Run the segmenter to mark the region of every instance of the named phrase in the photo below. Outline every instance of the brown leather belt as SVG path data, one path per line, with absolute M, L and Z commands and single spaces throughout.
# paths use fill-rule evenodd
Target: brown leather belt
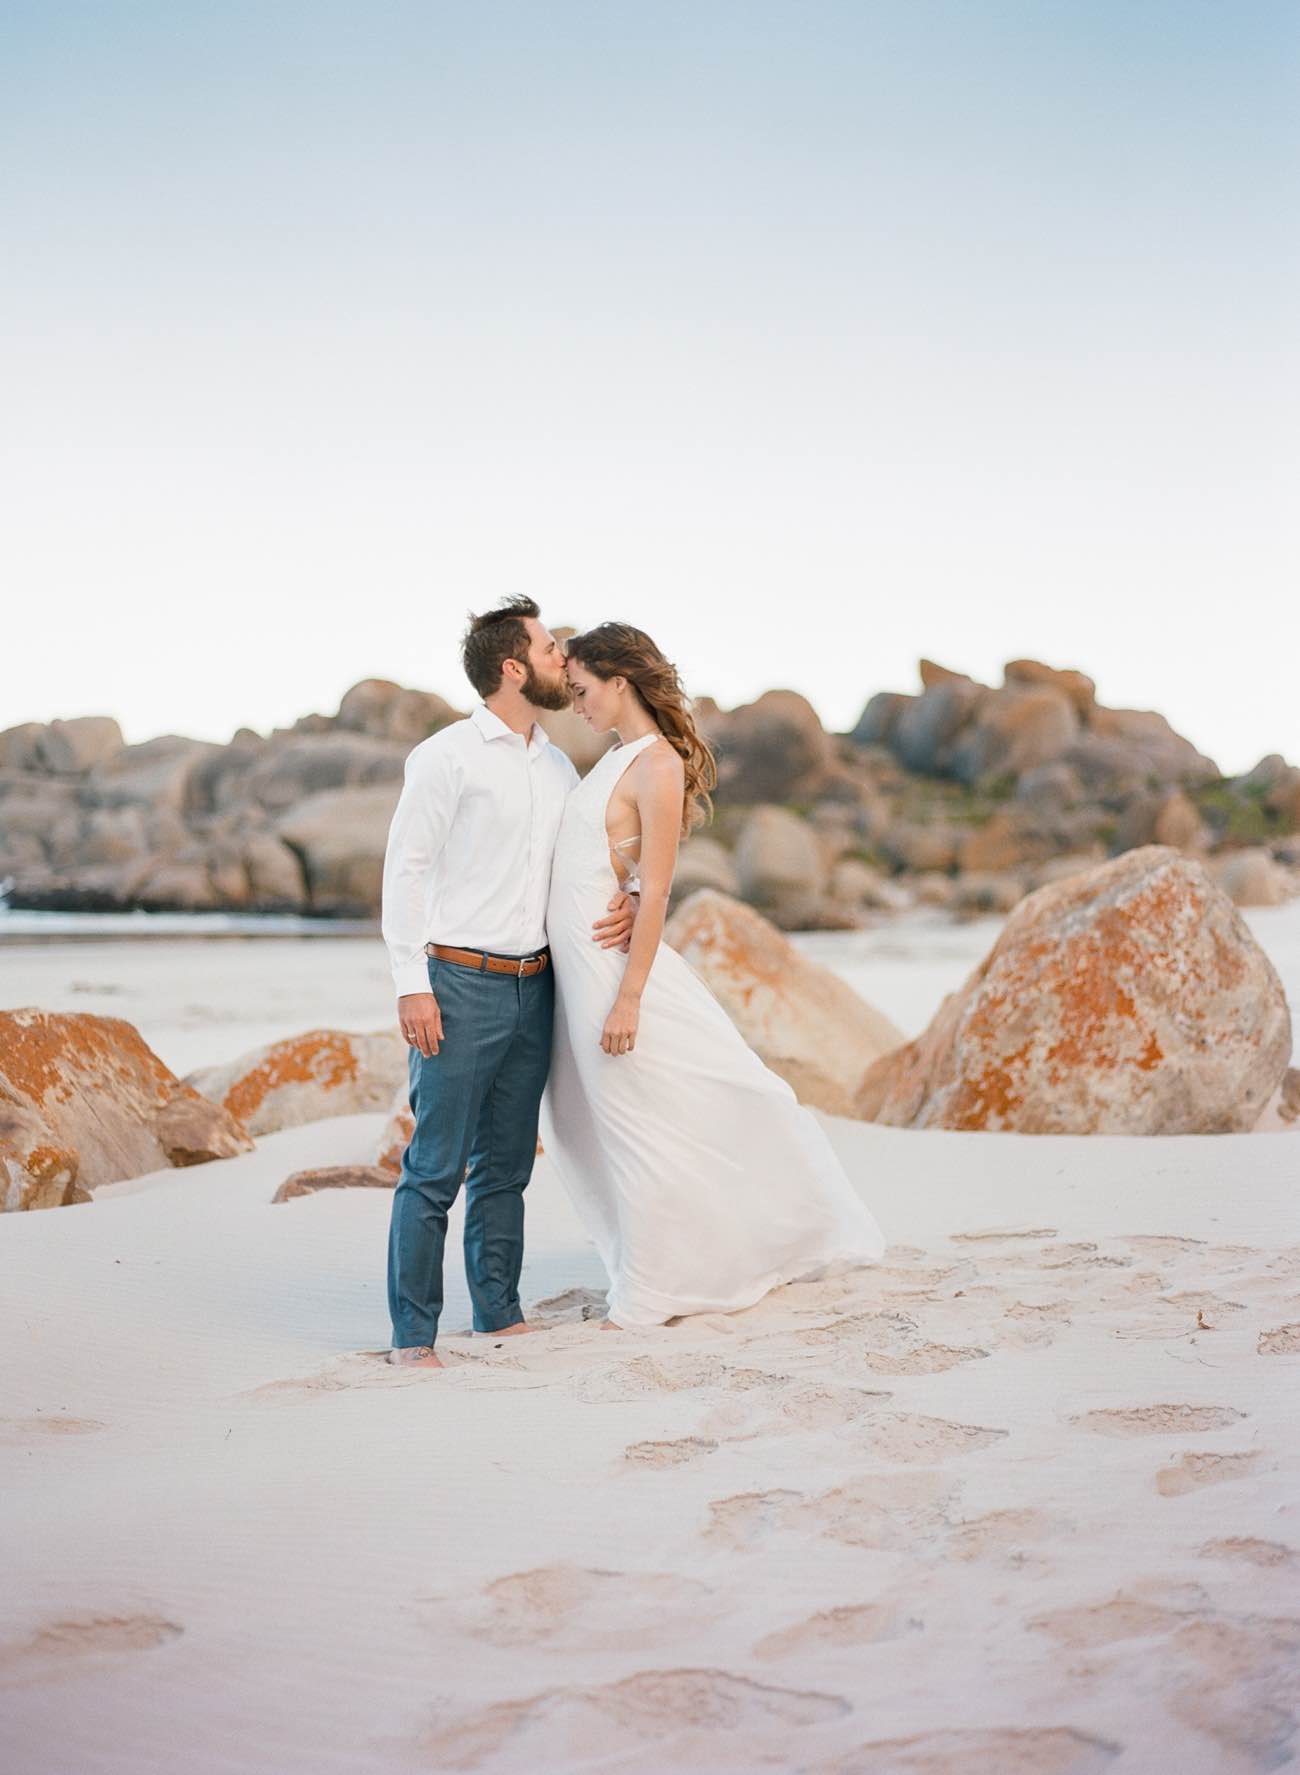
M 531 957 L 518 958 L 496 955 L 471 949 L 464 949 L 433 943 L 425 944 L 425 954 L 460 965 L 482 971 L 510 974 L 520 977 L 532 976 L 549 966 L 549 954 L 542 951 Z

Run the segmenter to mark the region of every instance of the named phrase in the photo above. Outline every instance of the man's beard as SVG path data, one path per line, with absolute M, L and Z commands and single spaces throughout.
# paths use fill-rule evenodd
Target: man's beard
M 527 676 L 521 691 L 524 699 L 542 710 L 557 711 L 569 708 L 572 702 L 572 688 L 566 675 L 562 673 L 557 681 L 547 681 L 539 677 L 534 670 L 530 661 L 524 661 Z

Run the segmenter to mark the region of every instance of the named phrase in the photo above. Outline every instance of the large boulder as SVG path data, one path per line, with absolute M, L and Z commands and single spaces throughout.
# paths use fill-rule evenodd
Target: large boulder
M 808 799 L 817 794 L 836 761 L 834 744 L 807 698 L 790 690 L 772 690 L 730 713 L 715 727 L 719 793 L 732 803 L 783 802 Z
M 977 718 L 951 750 L 950 770 L 958 779 L 972 785 L 990 777 L 1013 776 L 1060 758 L 1080 732 L 1079 715 L 1072 699 L 1052 685 L 1011 685 L 1002 690 L 988 693 L 979 706 Z
M 460 712 L 435 693 L 406 688 L 390 681 L 366 679 L 351 687 L 342 700 L 335 719 L 337 727 L 383 740 L 399 742 L 408 749 L 460 717 Z
M 890 742 L 895 755 L 908 770 L 927 775 L 941 774 L 947 767 L 954 738 L 970 720 L 988 693 L 978 685 L 950 674 L 927 688 L 900 712 Z
M 41 770 L 40 741 L 46 730 L 44 724 L 29 721 L 0 731 L 0 770 L 27 772 Z
M 263 910 L 287 910 L 301 908 L 307 897 L 306 880 L 299 855 L 275 835 L 255 832 L 245 840 L 242 847 L 242 861 L 249 885 L 250 897 L 254 905 Z
M 743 897 L 769 915 L 784 929 L 805 928 L 814 920 L 826 886 L 827 869 L 823 849 L 816 832 L 807 821 L 781 807 L 756 807 L 744 824 L 736 848 L 734 860 Z
M 833 1114 L 851 1114 L 866 1073 L 873 1061 L 903 1042 L 902 1034 L 833 973 L 807 959 L 781 932 L 751 908 L 711 890 L 703 890 L 684 902 L 670 920 L 665 939 L 685 958 L 714 993 L 743 1036 L 768 1067 L 787 1080 L 802 1101 Z
M 849 737 L 854 744 L 865 746 L 882 745 L 890 741 L 905 710 L 918 699 L 905 693 L 878 692 L 869 699 Z
M 90 716 L 66 720 L 56 719 L 43 730 L 37 745 L 38 756 L 45 769 L 56 774 L 81 774 L 111 759 L 124 749 L 125 742 L 117 721 L 107 716 Z
M 278 820 L 277 835 L 300 857 L 313 910 L 334 913 L 374 913 L 380 907 L 383 863 L 389 827 L 400 792 L 400 783 L 396 781 L 373 787 L 332 790 L 310 797 Z
M 141 744 L 125 747 L 94 767 L 86 780 L 93 799 L 98 805 L 112 807 L 141 803 L 157 808 L 167 807 L 180 816 L 202 804 L 197 787 L 202 766 L 221 753 L 222 747 L 176 735 L 164 735 Z
M 172 1165 L 189 1165 L 252 1150 L 252 1140 L 236 1118 L 175 1077 L 131 1025 L 119 1019 L 25 1009 L 0 1013 L 0 1169 L 6 1209 L 42 1207 L 87 1200 L 92 1188 Z
M 334 1116 L 387 1110 L 407 1077 L 407 1047 L 396 1030 L 363 1034 L 320 1028 L 280 1040 L 226 1064 L 194 1071 L 185 1082 L 224 1108 L 256 1136 Z
M 925 1033 L 873 1067 L 858 1101 L 862 1116 L 897 1126 L 1046 1133 L 1182 1134 L 1237 1131 L 1252 1128 L 1284 1074 L 1291 1052 L 1290 1020 L 1281 981 L 1233 905 L 1199 864 L 1164 847 L 1141 847 L 1086 873 L 1039 889 L 1018 905 L 986 958 L 963 987 L 947 998 Z
M 694 891 L 708 887 L 730 895 L 738 895 L 740 890 L 739 876 L 731 855 L 720 842 L 704 834 L 698 834 L 681 842 L 672 884 L 673 900 L 681 900 Z

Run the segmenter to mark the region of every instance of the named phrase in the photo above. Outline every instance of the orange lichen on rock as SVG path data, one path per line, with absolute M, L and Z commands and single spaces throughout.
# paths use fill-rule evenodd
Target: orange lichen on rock
M 860 1115 L 895 1125 L 1049 1133 L 1172 1133 L 1228 1131 L 1253 1127 L 1286 1069 L 1291 1047 L 1290 1021 L 1281 981 L 1231 903 L 1197 863 L 1166 847 L 1148 846 L 1032 894 L 1017 906 L 986 959 L 918 1039 L 878 1062 L 867 1075 L 857 1104 Z
M 331 1116 L 387 1110 L 398 1086 L 404 1087 L 407 1075 L 407 1050 L 396 1029 L 364 1034 L 341 1030 L 317 1029 L 280 1040 L 222 1066 L 203 1069 L 189 1075 L 188 1083 L 232 1113 L 256 1136 Z
M 175 1077 L 130 1023 L 115 1018 L 27 1009 L 0 1013 L 0 1169 L 5 1209 L 30 1209 L 90 1200 L 89 1189 L 179 1162 L 198 1163 L 252 1149 L 252 1139 L 234 1118 Z
M 355 1080 L 358 1073 L 358 1060 L 349 1035 L 341 1031 L 317 1030 L 273 1044 L 253 1067 L 233 1084 L 222 1100 L 225 1107 L 244 1121 L 250 1120 L 270 1093 L 292 1084 L 314 1084 L 328 1090 Z

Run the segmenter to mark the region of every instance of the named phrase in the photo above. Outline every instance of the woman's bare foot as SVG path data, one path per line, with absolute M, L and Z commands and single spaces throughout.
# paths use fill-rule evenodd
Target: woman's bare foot
M 544 1328 L 525 1322 L 521 1322 L 496 1332 L 483 1333 L 479 1335 L 498 1337 L 503 1336 L 525 1334 L 538 1331 Z
M 610 1319 L 605 1319 L 600 1326 L 600 1330 L 610 1330 L 621 1331 L 623 1328 L 615 1322 Z
M 414 1346 L 390 1349 L 386 1359 L 390 1364 L 433 1369 L 440 1369 L 445 1367 L 431 1346 Z

